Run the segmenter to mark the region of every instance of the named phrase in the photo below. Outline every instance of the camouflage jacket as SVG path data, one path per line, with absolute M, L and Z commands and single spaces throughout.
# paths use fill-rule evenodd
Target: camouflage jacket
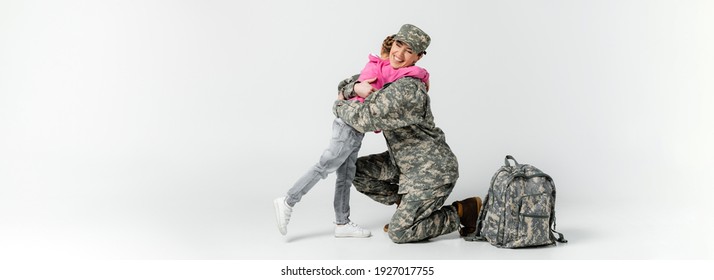
M 407 198 L 416 199 L 424 199 L 448 195 L 451 190 L 443 189 L 443 185 L 456 182 L 458 175 L 458 161 L 446 142 L 445 135 L 441 129 L 435 126 L 434 120 L 430 107 L 430 99 L 426 91 L 425 85 L 420 80 L 410 77 L 404 77 L 373 93 L 365 99 L 364 103 L 346 100 L 338 100 L 334 103 L 333 110 L 334 114 L 352 127 L 361 132 L 381 130 L 386 140 L 392 162 L 399 170 L 399 194 L 410 194 Z M 353 89 L 357 76 L 342 81 L 338 87 L 341 93 L 348 98 L 354 96 Z

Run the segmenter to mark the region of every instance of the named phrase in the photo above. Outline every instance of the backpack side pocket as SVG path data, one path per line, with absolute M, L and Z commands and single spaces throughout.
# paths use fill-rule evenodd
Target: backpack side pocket
M 549 193 L 540 193 L 531 195 L 523 196 L 520 201 L 518 231 L 517 229 L 518 236 L 510 247 L 522 247 L 537 246 L 553 244 L 553 241 L 550 236 L 550 221 L 552 205 L 553 202 Z

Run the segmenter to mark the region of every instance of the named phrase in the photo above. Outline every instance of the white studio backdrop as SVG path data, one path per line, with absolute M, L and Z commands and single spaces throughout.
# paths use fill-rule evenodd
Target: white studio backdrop
M 578 234 L 595 224 L 603 225 L 589 240 L 625 239 L 625 244 L 643 237 L 663 242 L 670 239 L 697 246 L 683 249 L 676 245 L 614 253 L 583 251 L 554 258 L 712 258 L 714 245 L 703 238 L 713 233 L 710 172 L 714 162 L 714 31 L 714 4 L 705 1 L 295 1 L 1 1 L 0 6 L 0 249 L 1 258 L 207 258 L 274 258 L 257 249 L 274 241 L 276 232 L 268 203 L 283 192 L 316 160 L 328 141 L 337 82 L 361 70 L 369 53 L 378 53 L 381 40 L 405 23 L 416 24 L 432 36 L 432 43 L 419 65 L 430 71 L 432 110 L 459 160 L 461 177 L 451 198 L 485 194 L 491 176 L 508 153 L 553 175 L 559 190 L 560 224 Z M 331 176 L 306 196 L 303 210 L 330 225 Z M 353 191 L 353 214 L 375 229 L 391 214 Z M 376 153 L 386 149 L 382 136 L 367 134 L 361 154 Z M 357 211 L 381 216 L 372 220 Z

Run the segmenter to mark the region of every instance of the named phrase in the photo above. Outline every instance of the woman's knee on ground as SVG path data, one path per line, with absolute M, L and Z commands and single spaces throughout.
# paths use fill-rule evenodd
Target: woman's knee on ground
M 397 227 L 395 227 L 390 224 L 387 234 L 388 233 L 389 239 L 398 244 L 407 243 L 409 242 L 409 238 L 405 238 L 405 235 L 409 235 L 406 229 L 401 229 Z
M 395 243 L 399 244 L 415 242 L 422 241 L 429 238 L 417 236 L 413 230 L 411 230 L 411 227 L 404 228 L 396 227 L 396 229 L 392 229 L 391 223 L 389 228 L 388 233 L 389 238 Z

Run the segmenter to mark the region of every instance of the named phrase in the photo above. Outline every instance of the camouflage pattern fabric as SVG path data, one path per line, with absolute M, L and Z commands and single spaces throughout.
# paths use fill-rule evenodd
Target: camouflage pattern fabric
M 420 199 L 410 195 L 402 195 L 398 194 L 398 169 L 392 163 L 388 152 L 360 157 L 357 162 L 357 173 L 353 182 L 357 190 L 378 202 L 388 205 L 392 205 L 396 203 L 399 196 L 403 198 L 390 222 L 388 235 L 396 243 L 403 243 L 421 241 L 458 230 L 460 222 L 456 211 L 450 206 L 443 206 L 446 199 L 454 187 L 453 183 L 436 187 L 444 196 L 436 197 L 429 199 Z
M 404 77 L 371 94 L 363 103 L 346 100 L 339 100 L 334 103 L 333 110 L 335 115 L 360 132 L 381 130 L 389 150 L 383 153 L 359 158 L 354 183 L 356 189 L 383 204 L 394 204 L 400 194 L 403 200 L 390 223 L 389 235 L 394 242 L 401 243 L 423 240 L 459 229 L 459 220 L 454 208 L 450 206 L 442 207 L 458 177 L 458 161 L 446 142 L 444 132 L 435 125 L 424 83 L 417 79 L 409 77 Z M 352 97 L 355 78 L 353 77 L 340 83 L 340 92 L 347 98 Z
M 550 176 L 533 166 L 525 164 L 519 164 L 510 156 L 506 156 L 506 165 L 500 168 L 494 175 L 482 210 L 477 223 L 477 230 L 475 234 L 466 238 L 466 240 L 485 240 L 498 247 L 507 248 L 516 248 L 549 245 L 559 242 L 567 242 L 559 232 L 560 237 L 556 239 L 554 235 L 555 229 L 555 186 Z M 512 159 L 517 164 L 513 167 L 509 164 L 508 159 Z
M 396 35 L 394 39 L 408 44 L 411 49 L 417 54 L 419 54 L 425 51 L 429 45 L 431 40 L 430 36 L 416 26 L 409 24 L 404 24 Z
M 344 99 L 347 100 L 357 95 L 353 92 L 354 85 L 357 81 L 358 83 L 359 74 L 357 74 L 349 78 L 345 79 L 338 84 L 338 93 L 342 95 L 343 95 Z
M 400 195 L 398 194 L 399 188 L 399 169 L 394 165 L 388 152 L 383 153 L 360 157 L 356 163 L 356 171 L 353 183 L 356 189 L 360 192 L 368 196 L 378 202 L 387 205 L 392 205 L 396 203 Z
M 440 186 L 455 182 L 458 177 L 458 161 L 446 142 L 444 132 L 435 125 L 424 83 L 413 77 L 404 77 L 373 93 L 362 103 L 346 100 L 336 100 L 333 109 L 335 115 L 360 132 L 381 130 L 387 144 L 391 160 L 399 172 L 399 194 L 408 194 L 415 199 L 429 199 L 446 195 Z M 355 82 L 345 83 L 346 88 L 352 88 Z
M 392 218 L 389 225 L 388 235 L 393 242 L 398 243 L 404 243 L 421 241 L 425 240 L 453 232 L 459 229 L 459 218 L 455 210 L 452 206 L 444 206 L 447 195 L 430 199 L 418 200 L 402 200 Z M 453 184 L 449 184 L 441 187 L 449 190 L 453 190 Z

